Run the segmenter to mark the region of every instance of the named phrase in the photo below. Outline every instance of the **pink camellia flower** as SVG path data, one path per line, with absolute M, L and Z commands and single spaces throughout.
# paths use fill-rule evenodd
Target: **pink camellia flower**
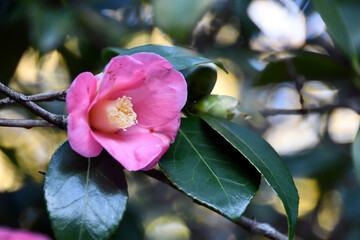
M 50 238 L 46 236 L 41 234 L 23 230 L 12 229 L 4 227 L 0 227 L 0 240 L 50 240 Z
M 122 56 L 114 57 L 106 67 L 103 73 L 95 76 L 91 73 L 87 72 L 82 73 L 76 77 L 68 91 L 66 100 L 68 113 L 68 136 L 70 145 L 74 151 L 85 157 L 94 157 L 100 154 L 103 148 L 127 169 L 131 171 L 152 169 L 174 140 L 180 125 L 181 110 L 187 100 L 187 87 L 185 79 L 181 73 L 172 69 L 172 65 L 165 59 L 155 53 L 138 53 L 128 56 Z

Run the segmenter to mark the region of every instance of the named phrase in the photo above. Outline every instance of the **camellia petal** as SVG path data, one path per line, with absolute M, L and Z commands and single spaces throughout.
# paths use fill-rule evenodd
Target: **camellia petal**
M 91 103 L 94 100 L 97 88 L 98 80 L 92 73 L 86 72 L 81 74 L 75 79 L 73 83 L 70 87 L 67 94 L 66 99 L 67 105 L 67 109 L 69 113 L 68 122 L 68 134 L 69 142 L 71 146 L 74 150 L 80 154 L 85 157 L 94 157 L 101 153 L 102 147 L 92 136 L 88 116 L 88 110 Z
M 149 133 L 139 133 L 131 135 L 122 135 L 101 133 L 93 131 L 94 138 L 107 150 L 107 152 L 111 155 L 118 161 L 123 165 L 123 167 L 130 171 L 135 171 L 139 170 L 143 168 L 153 161 L 162 151 L 162 147 L 163 143 L 161 139 Z
M 154 76 L 153 78 L 147 80 L 146 82 L 141 88 L 127 92 L 127 96 L 133 99 L 132 103 L 134 107 L 134 111 L 137 113 L 139 126 L 140 125 L 144 127 L 158 126 L 162 125 L 175 118 L 179 114 L 179 110 L 184 106 L 187 98 L 187 87 L 186 82 L 183 76 L 180 72 L 173 70 L 168 70 L 166 74 L 158 76 Z
M 173 66 L 164 58 L 156 54 L 152 53 L 137 53 L 130 56 L 144 64 L 144 69 L 148 78 L 149 79 L 153 77 L 161 76 L 166 74 L 169 70 L 171 70 Z
M 155 127 L 150 129 L 149 132 L 156 136 L 161 138 L 163 142 L 163 152 L 159 154 L 160 155 L 156 158 L 154 160 L 141 170 L 145 170 L 143 171 L 149 170 L 155 167 L 155 166 L 160 159 L 165 153 L 168 149 L 170 145 L 170 142 L 174 142 L 177 133 L 180 126 L 181 113 L 179 113 L 174 119 L 167 123 L 163 125 Z
M 66 98 L 67 106 L 67 110 L 69 114 L 73 112 L 79 112 L 84 115 L 86 115 L 89 107 L 92 101 L 94 100 L 97 89 L 97 85 L 98 81 L 96 77 L 92 73 L 88 72 L 84 72 L 77 76 L 69 88 L 67 94 Z
M 118 134 L 125 135 L 132 135 L 141 134 L 145 133 L 155 135 L 153 136 L 159 137 L 162 141 L 162 152 L 155 158 L 146 166 L 139 170 L 145 170 L 143 171 L 149 170 L 155 167 L 157 163 L 160 159 L 165 153 L 168 149 L 170 145 L 170 143 L 174 141 L 178 130 L 180 126 L 181 113 L 179 113 L 174 119 L 167 123 L 163 125 L 155 127 L 148 129 L 137 126 L 132 127 L 128 131 L 124 132 L 118 132 Z
M 162 151 L 157 157 L 153 159 L 153 161 L 148 164 L 148 165 L 141 169 L 139 169 L 145 171 L 153 169 L 156 165 L 157 163 L 166 152 L 169 149 L 170 145 L 169 143 L 163 143 L 162 150 Z
M 181 120 L 181 113 L 179 113 L 174 119 L 170 121 L 163 125 L 158 126 L 151 128 L 151 133 L 152 131 L 154 135 L 158 136 L 163 139 L 164 142 L 174 142 L 176 136 L 181 123 L 180 118 Z
M 92 134 L 92 130 L 91 129 L 88 121 L 84 117 L 77 113 L 69 114 L 68 121 L 68 135 L 69 143 L 72 149 L 81 155 L 85 157 L 94 157 L 100 154 L 103 148 L 95 139 Z
M 99 90 L 98 97 L 100 98 L 112 92 L 116 92 L 138 88 L 143 85 L 144 81 L 146 80 L 146 76 L 144 68 L 143 63 L 129 56 L 120 56 L 118 57 L 114 57 L 105 68 L 101 84 Z
M 147 128 L 137 125 L 130 128 L 125 131 L 121 131 L 117 132 L 117 134 L 123 136 L 141 134 L 148 133 L 160 138 L 165 144 L 171 143 L 174 141 L 180 126 L 181 113 L 179 113 L 174 119 L 170 121 L 165 124 L 158 126 L 151 127 Z

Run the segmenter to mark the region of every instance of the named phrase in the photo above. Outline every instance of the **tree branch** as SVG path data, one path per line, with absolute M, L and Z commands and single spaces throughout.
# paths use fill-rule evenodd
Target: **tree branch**
M 66 117 L 62 115 L 58 115 L 51 113 L 40 107 L 34 103 L 26 96 L 20 93 L 18 93 L 12 90 L 6 86 L 4 84 L 0 83 L 0 92 L 4 94 L 15 101 L 16 102 L 22 105 L 36 115 L 42 118 L 48 122 L 62 129 L 66 129 L 67 127 L 67 121 Z
M 248 231 L 255 234 L 262 235 L 271 239 L 278 240 L 288 240 L 288 237 L 279 232 L 270 225 L 268 223 L 264 223 L 258 222 L 254 219 L 250 219 L 246 217 L 242 216 L 236 223 L 235 221 L 236 224 L 244 228 Z
M 242 227 L 249 232 L 255 234 L 261 235 L 270 238 L 268 239 L 281 240 L 288 240 L 288 237 L 278 231 L 270 225 L 266 223 L 257 222 L 256 220 L 252 220 L 244 216 L 241 216 L 239 220 L 235 222 L 234 223 Z M 146 175 L 156 179 L 160 181 L 181 192 L 165 175 L 164 173 L 158 170 L 154 169 L 147 171 L 142 171 L 142 173 Z M 198 204 L 204 206 L 204 207 L 213 211 L 211 208 L 205 205 L 198 201 L 194 201 Z M 226 217 L 219 213 L 217 214 L 219 214 L 224 217 Z
M 337 108 L 349 108 L 360 114 L 360 99 L 351 99 L 354 101 L 349 101 L 341 103 L 328 105 L 320 106 L 322 107 L 303 109 L 265 109 L 259 112 L 265 117 L 277 115 L 304 115 L 313 113 L 317 113 L 322 114 L 330 112 Z
M 67 92 L 67 89 L 63 89 L 65 90 L 58 91 L 54 91 L 42 93 L 34 95 L 27 96 L 28 100 L 31 101 L 39 102 L 44 101 L 51 101 L 56 100 L 61 101 L 65 101 L 66 96 Z M 0 99 L 0 106 L 8 105 L 17 103 L 17 102 L 10 98 Z
M 45 120 L 41 119 L 6 119 L 0 118 L 0 126 L 7 127 L 16 127 L 25 128 L 29 129 L 33 127 L 56 127 L 56 126 L 50 123 Z
M 296 89 L 299 95 L 299 101 L 301 105 L 302 108 L 304 108 L 304 99 L 302 94 L 301 91 L 306 80 L 304 76 L 300 75 L 297 74 L 297 71 L 295 66 L 291 59 L 285 59 L 284 62 L 287 69 L 289 75 L 292 80 L 294 81 Z
M 260 111 L 259 112 L 265 117 L 277 115 L 304 115 L 314 113 L 319 113 L 321 114 L 326 113 L 333 110 L 339 106 L 332 105 L 328 105 L 323 107 L 318 108 L 300 109 L 267 109 Z

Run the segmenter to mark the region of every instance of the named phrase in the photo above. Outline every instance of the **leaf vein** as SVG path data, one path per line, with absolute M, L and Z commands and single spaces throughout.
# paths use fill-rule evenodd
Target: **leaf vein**
M 89 185 L 90 171 L 90 158 L 88 158 L 88 164 L 86 180 L 85 197 L 84 208 L 83 206 L 82 220 L 80 228 L 79 238 L 77 239 L 81 240 L 83 231 L 84 229 L 85 213 L 87 204 L 88 190 Z
M 183 129 L 179 129 L 180 134 L 181 134 L 194 150 L 198 155 L 200 159 L 209 170 L 211 173 L 215 178 L 219 184 L 226 197 L 228 201 L 231 206 L 232 207 L 233 207 L 232 203 L 222 183 L 211 167 L 209 165 L 200 153 L 195 147 L 182 130 Z

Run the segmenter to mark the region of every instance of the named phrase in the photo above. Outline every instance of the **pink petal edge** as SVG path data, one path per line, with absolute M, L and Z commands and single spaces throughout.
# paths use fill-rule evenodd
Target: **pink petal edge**
M 165 142 L 170 142 L 170 143 L 174 142 L 176 136 L 178 132 L 181 122 L 181 112 L 179 112 L 177 116 L 173 119 L 167 123 L 163 125 L 158 126 L 151 128 L 153 130 L 153 134 L 161 138 Z
M 70 145 L 74 151 L 85 157 L 94 157 L 100 154 L 102 146 L 96 142 L 91 133 L 90 122 L 89 124 L 88 113 L 89 107 L 91 103 L 94 99 L 96 94 L 97 88 L 97 84 L 99 80 L 99 76 L 94 76 L 92 73 L 86 72 L 81 74 L 75 78 L 68 91 L 66 99 L 67 105 L 67 109 L 69 113 L 68 120 L 68 137 Z
M 98 156 L 101 152 L 103 148 L 95 139 L 92 134 L 92 130 L 90 127 L 88 120 L 75 113 L 68 116 L 68 137 L 69 143 L 72 149 L 79 154 L 85 157 L 94 157 Z
M 80 112 L 86 116 L 88 109 L 96 94 L 98 81 L 96 77 L 92 73 L 88 72 L 85 72 L 78 75 L 72 83 L 68 90 L 66 98 L 67 108 L 68 113 L 70 114 L 75 111 Z
M 130 171 L 136 171 L 141 169 L 147 166 L 156 158 L 162 153 L 163 149 L 163 141 L 159 138 L 149 133 L 144 132 L 130 135 L 107 134 L 94 131 L 93 134 L 94 138 L 106 149 L 109 154 L 122 164 L 123 167 Z
M 153 169 L 161 158 L 166 152 L 169 149 L 170 145 L 169 143 L 163 143 L 162 152 L 151 162 L 146 166 L 143 168 L 139 170 L 146 171 Z
M 151 77 L 156 76 L 161 76 L 165 74 L 170 70 L 173 68 L 172 64 L 166 59 L 159 55 L 154 53 L 142 52 L 131 55 L 133 58 L 143 63 L 146 75 L 151 78 Z
M 143 63 L 130 56 L 119 56 L 111 59 L 111 60 L 105 69 L 102 77 L 102 81 L 99 88 L 98 96 L 97 98 L 103 99 L 103 97 L 112 93 L 141 87 L 145 81 L 146 77 L 144 69 Z

